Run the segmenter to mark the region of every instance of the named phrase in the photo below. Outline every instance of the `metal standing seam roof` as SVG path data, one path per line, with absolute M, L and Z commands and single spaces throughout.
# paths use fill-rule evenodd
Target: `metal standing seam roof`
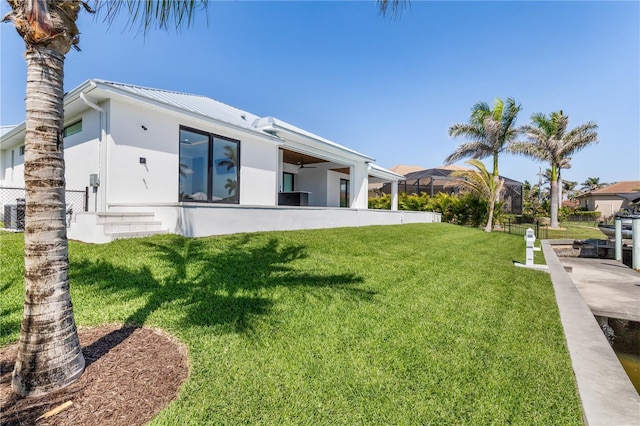
M 144 87 L 102 80 L 93 80 L 98 88 L 111 91 L 115 91 L 118 93 L 144 99 L 177 109 L 224 122 L 236 126 L 247 129 L 252 131 L 267 134 L 260 129 L 255 127 L 253 123 L 261 117 L 228 105 L 205 96 Z
M 17 125 L 8 125 L 4 126 L 0 126 L 0 136 L 2 136 L 17 127 Z
M 372 157 L 368 156 L 295 126 L 274 117 L 261 117 L 251 113 L 220 102 L 206 96 L 179 92 L 161 89 L 150 88 L 98 79 L 91 80 L 98 88 L 124 95 L 142 99 L 223 122 L 255 132 L 273 137 L 273 133 L 265 131 L 265 127 L 277 126 L 287 131 L 299 134 L 340 150 L 374 161 Z

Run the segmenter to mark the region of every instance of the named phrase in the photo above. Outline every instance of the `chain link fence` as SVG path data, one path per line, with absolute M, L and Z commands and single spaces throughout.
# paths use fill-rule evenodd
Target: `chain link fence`
M 0 186 L 0 220 L 3 228 L 15 230 L 24 230 L 24 226 L 25 210 L 26 206 L 25 201 L 25 188 L 15 187 L 4 187 Z M 88 210 L 88 187 L 83 190 L 66 190 L 65 197 L 67 217 L 67 224 L 75 219 L 75 215 L 79 212 L 83 212 Z

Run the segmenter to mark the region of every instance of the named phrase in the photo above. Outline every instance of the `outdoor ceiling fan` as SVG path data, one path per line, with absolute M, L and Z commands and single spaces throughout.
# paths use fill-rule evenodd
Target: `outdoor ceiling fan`
M 312 166 L 304 165 L 302 158 L 299 162 L 297 162 L 298 169 L 309 168 L 307 169 L 313 168 L 317 168 L 316 166 Z

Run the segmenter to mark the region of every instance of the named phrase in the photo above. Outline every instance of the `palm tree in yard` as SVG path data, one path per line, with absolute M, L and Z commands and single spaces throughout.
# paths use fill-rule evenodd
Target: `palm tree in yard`
M 511 145 L 512 152 L 519 153 L 532 158 L 549 162 L 551 169 L 550 183 L 551 187 L 551 202 L 550 211 L 551 221 L 550 225 L 553 229 L 558 227 L 558 215 L 559 203 L 558 180 L 560 168 L 565 168 L 571 155 L 589 145 L 598 141 L 597 126 L 594 122 L 587 122 L 567 132 L 569 117 L 558 111 L 547 116 L 541 113 L 531 115 L 531 125 L 523 126 L 523 131 L 530 141 L 524 142 L 518 142 Z
M 82 374 L 85 364 L 77 334 L 70 297 L 68 272 L 69 268 L 65 207 L 65 170 L 62 135 L 63 123 L 63 73 L 65 56 L 71 48 L 77 48 L 79 37 L 76 21 L 81 10 L 93 12 L 85 2 L 74 0 L 8 0 L 11 10 L 3 20 L 12 22 L 25 43 L 27 68 L 24 175 L 26 194 L 25 231 L 25 303 L 18 352 L 12 379 L 12 390 L 22 396 L 43 394 L 63 387 L 73 382 Z M 130 14 L 132 23 L 140 21 L 145 32 L 152 24 L 164 29 L 190 22 L 193 12 L 206 7 L 206 1 L 130 1 L 97 2 L 107 18 L 111 18 L 123 9 Z
M 500 99 L 496 99 L 492 109 L 486 102 L 478 102 L 473 107 L 469 123 L 459 123 L 452 125 L 449 129 L 449 135 L 453 137 L 466 137 L 469 141 L 458 146 L 456 150 L 445 159 L 445 164 L 450 164 L 464 158 L 482 159 L 491 156 L 493 161 L 492 170 L 492 177 L 496 188 L 500 180 L 498 166 L 499 153 L 508 151 L 511 142 L 515 140 L 520 130 L 514 126 L 521 107 L 513 98 L 508 98 L 505 102 Z M 491 232 L 493 225 L 491 216 L 484 231 Z M 497 198 L 489 200 L 490 210 L 493 211 Z
M 581 189 L 587 191 L 593 191 L 608 185 L 608 184 L 600 182 L 600 178 L 598 177 L 588 177 L 581 185 Z
M 454 171 L 451 176 L 458 179 L 450 184 L 463 190 L 475 193 L 488 202 L 488 217 L 486 230 L 491 228 L 494 214 L 495 204 L 492 200 L 496 201 L 504 189 L 504 179 L 502 178 L 495 180 L 492 174 L 488 171 L 483 163 L 477 159 L 466 160 L 466 164 L 473 166 L 476 170 L 464 170 Z

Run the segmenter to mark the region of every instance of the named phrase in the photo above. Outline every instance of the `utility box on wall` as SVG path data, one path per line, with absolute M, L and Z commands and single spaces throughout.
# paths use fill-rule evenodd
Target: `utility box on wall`
M 88 186 L 95 188 L 99 186 L 100 184 L 99 179 L 97 174 L 91 174 L 90 177 L 90 185 Z

